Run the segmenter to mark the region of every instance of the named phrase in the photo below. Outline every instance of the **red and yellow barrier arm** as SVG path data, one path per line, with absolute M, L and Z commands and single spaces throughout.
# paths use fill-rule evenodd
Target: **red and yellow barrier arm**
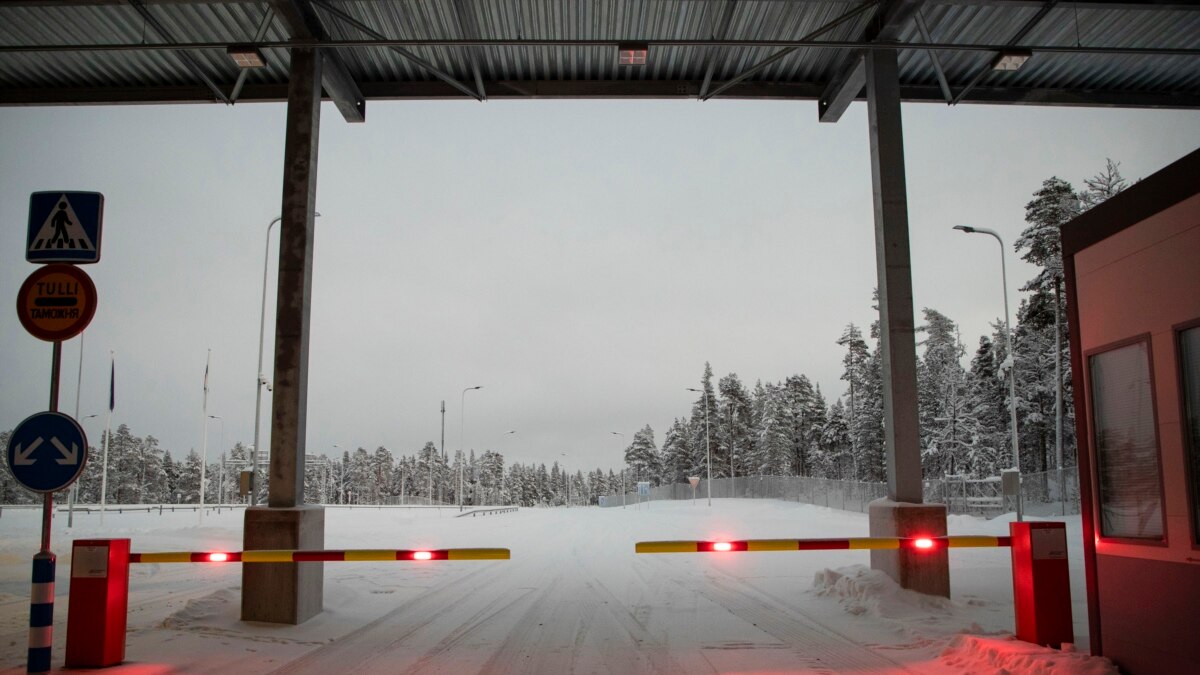
M 444 560 L 448 561 L 471 560 L 510 560 L 510 550 L 506 548 L 457 548 L 453 549 L 408 550 L 381 550 L 363 549 L 341 550 L 255 550 L 235 552 L 210 551 L 200 552 L 155 552 L 130 554 L 130 563 L 190 563 L 213 562 L 273 563 L 316 562 L 363 562 Z
M 695 553 L 718 552 L 810 551 L 815 550 L 868 550 L 901 549 L 921 551 L 931 551 L 949 548 L 1011 547 L 1011 537 L 960 535 L 940 537 L 869 537 L 813 539 L 778 539 L 711 541 L 656 541 L 638 542 L 635 547 L 636 553 Z

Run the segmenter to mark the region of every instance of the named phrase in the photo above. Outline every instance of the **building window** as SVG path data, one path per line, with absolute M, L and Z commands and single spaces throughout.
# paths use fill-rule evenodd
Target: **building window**
M 1149 357 L 1149 342 L 1143 341 L 1092 355 L 1089 360 L 1092 393 L 1094 429 L 1099 488 L 1100 526 L 1102 537 L 1161 539 L 1163 535 L 1162 495 Z
M 1184 395 L 1184 416 L 1187 447 L 1187 459 L 1189 467 L 1193 534 L 1195 544 L 1200 542 L 1200 326 L 1184 330 L 1179 333 L 1180 357 Z

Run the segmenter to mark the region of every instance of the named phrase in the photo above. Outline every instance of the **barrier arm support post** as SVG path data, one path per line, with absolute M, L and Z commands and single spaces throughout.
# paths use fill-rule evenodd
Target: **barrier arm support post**
M 124 662 L 127 623 L 130 546 L 130 539 L 93 539 L 73 541 L 66 649 L 66 667 L 71 668 L 92 668 L 113 666 Z
M 1014 609 L 1017 638 L 1027 642 L 1060 649 L 1063 642 L 1074 643 L 1066 531 L 1063 522 L 1026 522 L 1010 522 L 1014 594 Z

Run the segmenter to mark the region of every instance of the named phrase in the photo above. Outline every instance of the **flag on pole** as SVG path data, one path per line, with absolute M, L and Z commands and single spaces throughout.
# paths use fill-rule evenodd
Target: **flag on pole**
M 203 388 L 203 392 L 206 399 L 208 392 L 209 388 L 208 384 L 209 370 L 209 363 L 206 359 L 206 367 L 204 377 Z
M 109 409 L 111 413 L 115 407 L 115 357 L 112 357 L 112 366 L 110 376 L 110 400 Z

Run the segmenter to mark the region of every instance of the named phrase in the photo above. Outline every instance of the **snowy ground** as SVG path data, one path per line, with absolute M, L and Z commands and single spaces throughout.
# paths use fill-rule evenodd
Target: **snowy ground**
M 452 518 L 450 512 L 363 508 L 326 510 L 326 548 L 509 547 L 511 561 L 325 564 L 325 612 L 299 627 L 238 621 L 239 565 L 207 564 L 134 565 L 131 574 L 127 664 L 110 671 L 124 673 L 635 673 L 832 673 L 1116 673 L 1104 660 L 1042 649 L 1009 640 L 1013 618 L 1008 549 L 964 549 L 951 551 L 952 601 L 906 592 L 867 568 L 869 555 L 863 551 L 634 555 L 637 540 L 866 536 L 865 515 L 773 500 L 715 500 L 711 508 L 686 502 L 655 502 L 638 509 L 534 509 L 480 518 Z M 192 512 L 107 515 L 107 529 L 99 530 L 97 515 L 78 516 L 73 532 L 63 516 L 55 519 L 54 551 L 59 554 L 54 663 L 63 664 L 71 538 L 130 537 L 135 551 L 240 550 L 242 512 L 208 515 L 202 528 Z M 0 519 L 0 671 L 23 672 L 27 634 L 30 557 L 37 547 L 40 511 L 5 509 Z M 1086 626 L 1078 517 L 1068 518 L 1076 636 L 1086 654 Z M 952 516 L 951 534 L 1007 534 L 1007 521 Z

